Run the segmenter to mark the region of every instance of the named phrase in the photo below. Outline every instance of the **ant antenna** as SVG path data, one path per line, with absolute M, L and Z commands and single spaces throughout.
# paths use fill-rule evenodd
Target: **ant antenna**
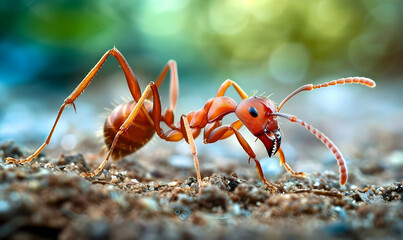
M 335 80 L 321 84 L 316 85 L 310 84 L 309 84 L 302 86 L 294 91 L 285 98 L 279 105 L 277 109 L 279 111 L 286 102 L 295 95 L 303 91 L 309 91 L 320 88 L 331 86 L 347 84 L 360 84 L 372 88 L 376 86 L 376 83 L 372 80 L 368 78 L 362 77 L 351 77 L 347 78 L 343 78 L 336 80 Z
M 320 131 L 306 122 L 299 119 L 295 116 L 283 113 L 272 113 L 269 115 L 285 118 L 291 122 L 295 122 L 299 124 L 307 129 L 327 146 L 327 147 L 332 153 L 336 159 L 339 166 L 340 178 L 340 185 L 343 186 L 347 181 L 347 168 L 345 164 L 345 161 L 340 151 L 334 143 L 326 136 Z

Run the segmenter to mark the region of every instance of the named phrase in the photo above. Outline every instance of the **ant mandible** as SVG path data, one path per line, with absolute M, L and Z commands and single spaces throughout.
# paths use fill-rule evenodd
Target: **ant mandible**
M 279 112 L 283 105 L 291 98 L 298 93 L 315 89 L 342 84 L 361 84 L 372 88 L 376 85 L 373 80 L 361 77 L 354 77 L 344 78 L 316 85 L 308 84 L 300 87 L 286 97 L 277 107 L 270 99 L 262 97 L 249 97 L 238 84 L 231 80 L 227 80 L 220 86 L 215 97 L 208 100 L 202 109 L 181 115 L 179 123 L 174 124 L 174 114 L 179 92 L 178 76 L 176 62 L 172 60 L 168 61 L 156 81 L 149 83 L 142 94 L 135 75 L 122 54 L 115 47 L 105 53 L 95 66 L 70 95 L 66 98 L 61 106 L 53 126 L 46 140 L 32 155 L 25 159 L 18 160 L 9 157 L 5 159 L 7 163 L 18 163 L 23 164 L 31 161 L 48 145 L 57 124 L 65 107 L 71 105 L 76 109 L 74 102 L 88 85 L 110 55 L 114 56 L 118 61 L 124 72 L 129 89 L 134 100 L 116 107 L 105 121 L 104 128 L 104 139 L 109 152 L 99 167 L 90 173 L 82 173 L 82 177 L 93 177 L 101 171 L 110 157 L 117 160 L 136 151 L 147 143 L 155 133 L 163 140 L 175 142 L 184 139 L 189 145 L 193 158 L 200 190 L 202 190 L 202 184 L 196 148 L 194 142 L 204 128 L 204 143 L 212 143 L 229 137 L 234 134 L 249 158 L 254 160 L 259 176 L 263 183 L 273 190 L 277 189 L 273 184 L 268 182 L 264 176 L 261 166 L 253 150 L 238 130 L 243 124 L 254 135 L 262 141 L 265 146 L 270 157 L 278 153 L 281 165 L 294 176 L 306 177 L 304 172 L 294 172 L 286 162 L 283 151 L 280 146 L 281 142 L 281 134 L 278 123 L 277 116 L 299 124 L 307 129 L 327 146 L 336 159 L 339 166 L 340 178 L 340 185 L 344 185 L 347 180 L 347 170 L 343 156 L 334 143 L 319 130 L 294 116 Z M 167 74 L 170 69 L 170 106 L 161 114 L 161 103 L 158 89 Z M 231 98 L 224 95 L 231 85 L 243 100 L 238 104 Z M 222 124 L 223 117 L 233 112 L 239 120 L 227 125 Z M 160 125 L 162 121 L 171 129 L 165 132 Z

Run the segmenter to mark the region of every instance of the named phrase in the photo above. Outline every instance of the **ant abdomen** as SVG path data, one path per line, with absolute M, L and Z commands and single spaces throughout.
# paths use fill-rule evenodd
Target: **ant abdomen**
M 118 160 L 125 156 L 135 152 L 147 143 L 154 135 L 155 131 L 146 116 L 142 111 L 139 111 L 135 121 L 131 125 L 119 138 L 117 142 L 114 150 L 112 153 L 112 157 L 114 160 Z M 129 115 L 136 103 L 135 101 L 130 101 L 130 102 L 117 106 L 110 114 L 106 120 L 104 126 L 104 139 L 106 146 L 109 150 L 120 127 L 124 122 Z M 144 105 L 147 112 L 152 113 L 152 103 L 146 100 L 143 105 Z

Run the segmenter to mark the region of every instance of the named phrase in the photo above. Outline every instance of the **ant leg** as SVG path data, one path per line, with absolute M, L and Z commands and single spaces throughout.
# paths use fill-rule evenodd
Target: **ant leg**
M 211 132 L 219 127 L 223 126 L 222 125 L 222 121 L 216 121 L 212 123 L 209 123 L 209 125 L 206 125 L 204 133 L 204 139 L 205 143 L 210 143 L 205 141 L 210 135 Z M 225 139 L 233 135 L 234 133 L 234 131 L 227 130 L 216 140 L 214 142 L 216 141 Z M 238 121 L 233 122 L 230 126 L 238 130 L 243 124 L 240 120 L 236 120 Z M 227 124 L 226 126 L 228 126 Z
M 188 143 L 190 147 L 191 152 L 193 157 L 198 182 L 200 191 L 201 193 L 203 186 L 202 188 L 202 183 L 201 176 L 199 168 L 199 162 L 198 160 L 196 147 L 194 141 L 193 135 L 191 130 L 189 124 L 187 117 L 184 115 L 182 115 L 181 120 L 181 126 L 185 127 L 184 128 L 184 131 L 183 136 Z
M 243 123 L 239 120 L 238 120 L 236 121 L 235 122 L 231 124 L 231 127 L 236 129 L 237 130 L 241 129 L 239 128 L 243 126 Z M 221 140 L 225 139 L 233 135 L 234 133 L 234 131 L 228 131 L 219 139 Z
M 372 88 L 376 86 L 376 83 L 372 80 L 368 78 L 362 77 L 351 77 L 347 78 L 343 78 L 336 80 L 335 80 L 321 84 L 313 85 L 314 84 L 309 84 L 302 86 L 294 91 L 290 94 L 278 105 L 277 110 L 278 112 L 286 102 L 291 98 L 300 92 L 305 91 L 309 91 L 320 88 L 325 87 L 338 85 L 347 84 L 360 84 Z
M 174 122 L 174 112 L 176 107 L 179 94 L 179 84 L 177 66 L 176 61 L 170 59 L 163 69 L 157 79 L 155 83 L 158 89 L 167 74 L 168 70 L 170 70 L 170 103 L 169 107 L 165 109 L 165 111 L 163 115 L 163 120 L 171 129 L 175 129 Z M 150 92 L 147 96 L 147 99 L 151 99 L 152 96 Z
M 283 165 L 288 172 L 294 176 L 301 177 L 306 177 L 306 174 L 303 172 L 296 172 L 293 170 L 291 168 L 286 162 L 283 150 L 282 151 L 281 146 L 278 150 L 278 152 L 280 160 L 280 166 Z
M 230 86 L 233 86 L 242 99 L 244 99 L 248 98 L 248 96 L 237 83 L 229 79 L 227 79 L 220 87 L 217 92 L 215 98 L 209 100 L 209 101 L 205 106 L 204 112 L 200 112 L 197 114 L 201 114 L 194 118 L 201 120 L 207 114 L 207 112 L 211 106 L 211 105 L 214 100 L 217 101 L 219 97 L 223 97 L 225 93 Z M 214 129 L 221 126 L 221 121 L 214 121 L 214 122 L 206 124 L 204 132 L 204 139 L 206 139 L 210 132 Z M 242 122 L 239 120 L 230 125 L 234 127 L 234 128 L 239 129 L 243 126 Z M 228 131 L 219 139 L 224 139 L 229 137 L 233 135 L 235 133 L 232 131 Z M 193 120 L 191 123 L 193 127 Z M 235 110 L 236 105 L 233 109 Z M 207 106 L 207 111 L 206 109 Z
M 259 161 L 256 157 L 256 155 L 248 143 L 235 127 L 231 125 L 224 125 L 218 127 L 210 132 L 210 133 L 204 141 L 206 143 L 212 143 L 217 141 L 221 139 L 221 137 L 225 135 L 228 131 L 232 131 L 236 136 L 238 140 L 238 141 L 243 148 L 245 152 L 249 155 L 249 159 L 248 162 L 252 159 L 254 160 L 256 165 L 256 169 L 259 175 L 259 180 L 261 179 L 264 184 L 271 189 L 275 191 L 278 189 L 271 183 L 269 183 L 265 177 Z
M 129 115 L 119 129 L 115 136 L 107 156 L 103 162 L 99 165 L 99 167 L 92 172 L 90 173 L 82 173 L 81 175 L 84 177 L 92 177 L 99 173 L 104 167 L 106 163 L 109 159 L 114 149 L 121 134 L 125 132 L 130 126 L 134 120 L 138 113 L 142 107 L 146 97 L 153 87 L 156 89 L 155 85 L 152 81 L 146 88 Z
M 345 164 L 345 161 L 340 151 L 337 147 L 330 139 L 317 129 L 312 126 L 304 121 L 301 120 L 294 116 L 288 114 L 282 113 L 272 113 L 271 115 L 285 118 L 291 122 L 295 122 L 306 128 L 308 130 L 320 140 L 330 150 L 336 159 L 339 166 L 340 180 L 340 185 L 343 186 L 347 181 L 347 168 Z
M 184 136 L 186 139 L 185 129 L 179 129 L 175 127 L 165 133 L 161 127 L 160 125 L 161 121 L 161 103 L 159 94 L 157 86 L 154 83 L 151 87 L 153 98 L 153 104 L 152 119 L 154 123 L 154 129 L 159 137 L 167 141 L 179 141 L 183 139 Z M 199 128 L 191 128 L 190 131 L 192 134 L 193 138 L 196 138 L 200 133 L 201 129 Z M 191 115 L 189 115 L 187 121 L 191 121 Z M 183 126 L 183 124 L 180 125 Z
M 222 134 L 217 131 L 217 135 L 213 134 L 212 135 L 209 140 L 206 140 L 207 137 L 209 133 L 218 127 L 221 127 L 219 126 L 218 126 L 213 129 L 210 130 L 205 138 L 205 143 L 209 143 L 224 139 L 226 138 L 226 135 L 230 135 L 228 133 L 234 134 L 233 133 L 235 132 L 225 128 L 218 130 L 225 132 Z M 306 177 L 306 174 L 303 172 L 297 172 L 293 171 L 291 167 L 286 163 L 284 154 L 281 148 L 280 149 L 279 147 L 278 152 L 280 156 L 280 165 L 284 164 L 285 169 L 293 175 L 295 176 L 302 177 Z M 234 126 L 237 122 L 235 122 L 230 126 Z M 257 167 L 259 175 L 260 177 L 260 173 L 258 168 Z
M 227 79 L 220 87 L 217 92 L 216 97 L 219 97 L 224 96 L 225 93 L 230 86 L 233 86 L 242 99 L 244 99 L 248 98 L 248 96 L 237 83 L 229 79 Z
M 44 149 L 45 146 L 49 144 L 51 137 L 60 118 L 63 111 L 67 104 L 65 102 L 61 107 L 58 113 L 57 117 L 49 135 L 48 136 L 46 140 L 33 154 L 28 157 L 27 158 L 18 160 L 10 157 L 8 157 L 5 159 L 6 163 L 24 164 L 25 163 L 29 162 L 33 159 L 38 156 L 40 152 Z
M 128 86 L 131 93 L 133 97 L 136 101 L 140 98 L 141 92 L 136 78 L 132 70 L 123 56 L 115 47 L 105 53 L 91 71 L 87 75 L 70 95 L 66 98 L 61 106 L 55 121 L 51 130 L 45 142 L 30 156 L 24 159 L 19 160 L 9 157 L 5 159 L 7 163 L 18 163 L 23 164 L 29 162 L 33 159 L 39 155 L 39 154 L 50 141 L 53 133 L 58 122 L 66 106 L 73 105 L 75 112 L 76 108 L 74 102 L 78 97 L 85 89 L 102 66 L 108 57 L 110 55 L 114 56 L 118 61 L 122 68 L 125 75 Z M 143 106 L 142 111 L 146 111 Z
M 220 97 L 224 96 L 225 92 L 227 91 L 230 86 L 233 86 L 237 92 L 240 96 L 242 100 L 243 100 L 249 97 L 248 96 L 242 88 L 235 82 L 229 79 L 227 79 L 220 87 L 217 92 L 216 97 Z M 236 129 L 240 129 L 243 125 L 244 124 L 240 121 L 236 121 L 238 122 L 232 124 L 232 126 L 236 128 Z M 224 139 L 229 137 L 233 135 L 234 133 L 233 131 L 229 131 L 224 135 L 223 135 L 221 139 Z M 209 135 L 205 133 L 205 137 L 207 135 Z
M 161 72 L 157 79 L 155 83 L 158 89 L 164 79 L 169 69 L 170 71 L 170 109 L 175 110 L 179 93 L 179 85 L 178 76 L 177 65 L 176 61 L 171 59 L 168 62 Z M 151 94 L 148 94 L 147 99 L 151 99 Z

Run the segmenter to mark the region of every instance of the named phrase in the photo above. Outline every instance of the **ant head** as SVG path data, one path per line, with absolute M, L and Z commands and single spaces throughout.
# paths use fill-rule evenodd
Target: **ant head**
M 253 98 L 248 98 L 239 103 L 235 111 L 236 115 L 248 129 L 248 130 L 262 141 L 265 146 L 270 157 L 275 154 L 280 146 L 281 140 L 281 134 L 280 130 L 278 126 L 277 117 L 270 114 L 277 113 L 277 108 L 274 103 L 270 100 L 266 98 L 262 97 L 251 97 Z

